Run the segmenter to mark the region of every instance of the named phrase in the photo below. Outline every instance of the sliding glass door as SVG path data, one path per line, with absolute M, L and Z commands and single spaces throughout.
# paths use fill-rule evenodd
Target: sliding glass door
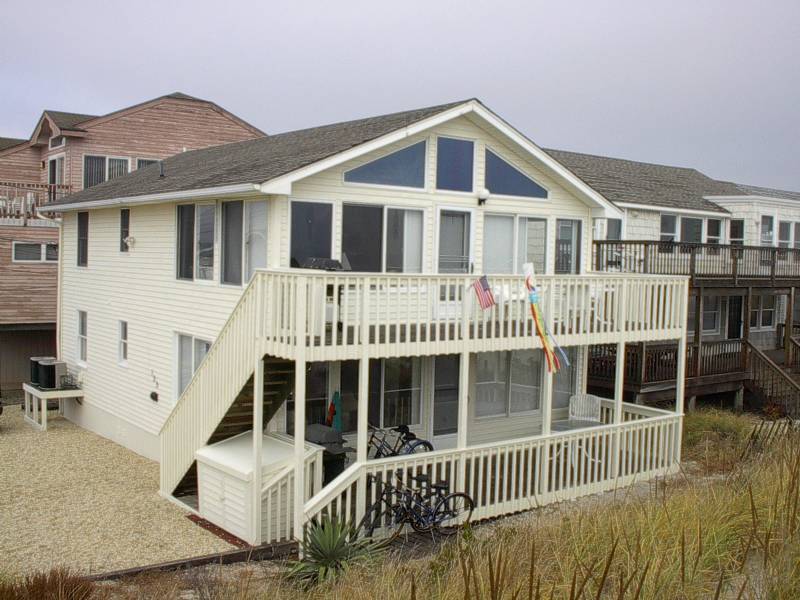
M 302 267 L 310 258 L 331 258 L 332 225 L 333 204 L 296 201 L 291 203 L 291 242 L 290 267 Z
M 558 219 L 556 225 L 557 230 L 556 245 L 556 250 L 555 273 L 560 274 L 576 274 L 580 273 L 580 253 L 581 231 L 581 222 L 577 220 Z
M 384 206 L 352 204 L 344 204 L 342 218 L 342 262 L 346 269 L 363 272 L 393 272 L 418 273 L 422 271 L 423 219 L 423 210 L 389 208 Z
M 452 210 L 443 210 L 440 215 L 438 269 L 439 273 L 470 273 L 472 265 L 470 241 L 471 233 L 471 213 Z

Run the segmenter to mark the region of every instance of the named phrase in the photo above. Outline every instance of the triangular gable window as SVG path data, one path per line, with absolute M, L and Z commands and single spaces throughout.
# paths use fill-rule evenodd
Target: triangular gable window
M 485 154 L 486 162 L 486 186 L 492 194 L 525 197 L 548 198 L 548 191 L 496 154 L 487 149 Z
M 420 188 L 425 188 L 425 160 L 426 142 L 422 141 L 348 171 L 344 175 L 345 182 Z

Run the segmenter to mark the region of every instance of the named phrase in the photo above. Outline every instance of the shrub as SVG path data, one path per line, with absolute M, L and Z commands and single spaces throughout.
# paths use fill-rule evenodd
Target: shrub
M 715 409 L 703 409 L 688 413 L 684 416 L 683 443 L 683 458 L 699 462 L 708 472 L 721 472 L 730 470 L 738 462 L 740 457 L 754 426 L 753 417 Z
M 289 577 L 310 585 L 325 582 L 331 582 L 355 563 L 375 557 L 386 546 L 381 542 L 357 537 L 354 527 L 342 521 L 325 517 L 320 523 L 313 523 L 307 528 L 305 538 L 301 545 L 303 558 L 290 564 Z
M 95 584 L 64 568 L 55 568 L 47 572 L 34 573 L 18 580 L 0 581 L 0 600 L 89 600 L 95 592 Z

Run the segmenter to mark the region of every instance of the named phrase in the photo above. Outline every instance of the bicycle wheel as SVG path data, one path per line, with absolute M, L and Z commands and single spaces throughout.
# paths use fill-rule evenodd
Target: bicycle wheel
M 426 440 L 414 440 L 408 443 L 407 443 L 403 450 L 402 454 L 411 454 L 429 452 L 433 451 L 433 447 L 431 443 Z
M 469 523 L 474 507 L 474 503 L 471 497 L 464 493 L 458 492 L 449 494 L 441 499 L 434 510 L 432 528 L 441 535 L 446 536 L 452 535 Z
M 398 537 L 404 525 L 406 518 L 403 509 L 395 506 L 390 506 L 382 501 L 378 501 L 368 508 L 357 529 L 357 537 L 374 538 L 381 538 L 391 541 Z

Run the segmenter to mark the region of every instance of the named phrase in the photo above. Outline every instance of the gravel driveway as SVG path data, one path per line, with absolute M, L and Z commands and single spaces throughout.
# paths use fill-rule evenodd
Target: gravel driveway
M 48 420 L 48 432 L 38 432 L 24 422 L 19 406 L 6 406 L 0 418 L 0 576 L 27 573 L 62 564 L 86 573 L 136 566 L 230 550 L 232 546 L 188 520 L 181 509 L 158 495 L 159 465 L 61 418 Z

